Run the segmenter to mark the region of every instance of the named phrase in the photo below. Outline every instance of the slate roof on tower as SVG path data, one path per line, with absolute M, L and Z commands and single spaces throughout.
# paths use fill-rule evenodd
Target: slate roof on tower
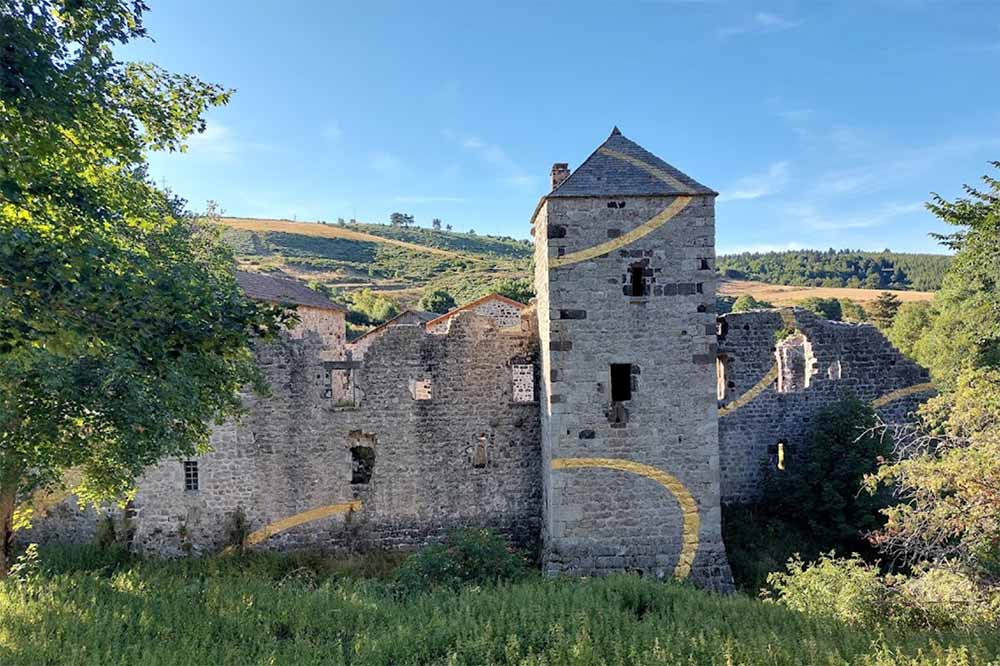
M 714 195 L 718 193 L 696 181 L 627 138 L 615 127 L 606 141 L 600 146 L 561 184 L 550 193 L 547 197 L 630 196 Z

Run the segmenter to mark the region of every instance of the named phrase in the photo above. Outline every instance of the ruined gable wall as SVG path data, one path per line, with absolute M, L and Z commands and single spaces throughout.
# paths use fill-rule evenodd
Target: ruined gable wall
M 927 371 L 902 356 L 875 327 L 822 320 L 808 311 L 786 310 L 787 323 L 778 310 L 764 310 L 719 316 L 718 332 L 719 376 L 720 409 L 719 430 L 723 503 L 747 502 L 758 498 L 767 474 L 776 472 L 776 445 L 784 441 L 788 465 L 795 465 L 795 456 L 805 454 L 813 418 L 822 409 L 849 395 L 871 402 L 896 390 L 927 383 Z M 898 398 L 876 409 L 886 422 L 899 422 L 932 393 L 927 390 Z M 799 332 L 778 342 L 775 333 L 791 327 Z
M 299 324 L 288 331 L 289 336 L 294 339 L 299 339 L 307 333 L 317 333 L 324 348 L 323 355 L 327 360 L 342 359 L 346 341 L 345 312 L 300 305 L 295 309 L 299 319 Z
M 352 372 L 360 400 L 357 407 L 344 407 L 325 395 L 329 380 L 324 364 L 322 339 L 313 333 L 260 346 L 256 355 L 272 389 L 269 397 L 247 395 L 248 416 L 216 428 L 212 436 L 213 452 L 198 458 L 200 490 L 185 492 L 182 461 L 166 461 L 146 472 L 134 502 L 135 548 L 145 553 L 169 556 L 212 552 L 221 549 L 226 516 L 241 508 L 253 531 L 305 513 L 356 503 L 353 510 L 338 510 L 271 536 L 258 546 L 267 550 L 312 547 L 334 549 L 417 546 L 461 526 L 491 526 L 525 546 L 538 541 L 541 507 L 537 402 L 513 402 L 512 363 L 535 363 L 535 338 L 520 331 L 498 331 L 490 320 L 465 312 L 456 317 L 447 336 L 433 336 L 414 326 L 393 327 L 372 346 L 366 362 Z M 350 449 L 357 444 L 374 448 L 375 462 L 368 483 L 354 483 L 357 464 Z M 431 400 L 414 400 L 410 381 L 429 381 Z
M 425 322 L 420 316 L 413 312 L 405 312 L 391 322 L 357 339 L 353 342 L 346 345 L 346 350 L 351 353 L 353 359 L 361 360 L 375 341 L 380 338 L 391 328 L 397 326 L 423 326 Z
M 362 397 L 358 410 L 330 414 L 330 437 L 348 462 L 347 441 L 357 432 L 374 437 L 375 466 L 368 485 L 348 485 L 352 499 L 360 500 L 365 507 L 358 516 L 365 539 L 383 546 L 417 545 L 430 536 L 440 536 L 459 525 L 492 527 L 525 544 L 537 542 L 540 514 L 538 404 L 514 402 L 512 364 L 536 364 L 536 339 L 518 329 L 500 331 L 488 318 L 462 312 L 452 319 L 448 335 L 431 335 L 416 327 L 394 327 L 374 344 L 354 380 Z M 428 388 L 429 400 L 416 399 L 412 387 L 415 382 Z
M 506 328 L 519 326 L 521 321 L 521 313 L 523 309 L 496 298 L 490 298 L 469 309 L 473 313 L 491 318 L 499 328 Z M 447 332 L 450 324 L 454 316 L 427 327 L 429 332 L 435 334 L 442 334 Z

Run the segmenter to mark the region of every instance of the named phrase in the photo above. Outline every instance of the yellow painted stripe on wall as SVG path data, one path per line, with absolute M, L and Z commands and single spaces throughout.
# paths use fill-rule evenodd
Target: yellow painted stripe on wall
M 556 470 L 587 468 L 600 468 L 617 470 L 639 475 L 657 482 L 670 492 L 681 507 L 683 519 L 682 544 L 681 552 L 674 570 L 674 578 L 683 579 L 689 576 L 696 555 L 699 539 L 700 518 L 696 501 L 684 485 L 674 476 L 657 468 L 625 459 L 603 458 L 558 458 L 551 461 L 551 469 Z
M 591 259 L 618 249 L 643 237 L 660 227 L 679 213 L 693 198 L 688 196 L 677 197 L 677 198 L 661 212 L 646 222 L 619 237 L 589 248 L 557 257 L 549 257 L 549 268 L 556 268 Z
M 637 158 L 606 148 L 601 148 L 597 151 L 601 154 L 615 158 L 624 161 L 645 171 L 663 182 L 667 183 L 680 192 L 692 191 L 690 187 L 682 183 L 669 173 L 657 167 L 651 165 Z
M 718 416 L 721 418 L 744 406 L 755 398 L 761 393 L 771 386 L 778 376 L 778 368 L 775 364 L 757 383 L 742 395 L 719 409 Z
M 274 535 L 300 525 L 332 516 L 362 509 L 362 503 L 359 499 L 354 501 L 318 507 L 271 523 L 247 536 L 245 543 L 251 545 L 260 543 Z
M 936 390 L 934 384 L 929 382 L 906 387 L 892 391 L 878 398 L 871 403 L 874 408 L 879 408 L 896 400 L 919 393 L 932 391 Z

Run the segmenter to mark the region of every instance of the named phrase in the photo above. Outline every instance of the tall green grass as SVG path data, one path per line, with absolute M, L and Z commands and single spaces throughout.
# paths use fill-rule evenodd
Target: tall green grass
M 931 664 L 940 665 L 987 664 L 1000 652 L 1000 635 L 887 631 L 877 635 L 829 621 L 821 621 L 742 595 L 723 597 L 686 586 L 623 576 L 586 580 L 544 580 L 534 576 L 514 584 L 435 591 L 427 594 L 401 594 L 391 581 L 392 558 L 366 569 L 364 565 L 336 565 L 316 556 L 251 556 L 141 563 L 120 554 L 109 557 L 65 549 L 44 553 L 40 577 L 0 583 L 0 663 L 5 666 L 55 664 L 92 665 L 293 664 L 516 664 L 520 665 L 677 664 L 824 664 Z

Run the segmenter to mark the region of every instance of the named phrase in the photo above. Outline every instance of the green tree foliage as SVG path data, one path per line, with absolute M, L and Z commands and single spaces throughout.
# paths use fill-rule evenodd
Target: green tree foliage
M 768 505 L 775 515 L 801 528 L 825 548 L 856 549 L 867 532 L 882 526 L 879 510 L 885 506 L 885 497 L 860 492 L 865 475 L 875 472 L 880 457 L 888 456 L 891 449 L 889 441 L 873 430 L 877 421 L 870 405 L 853 398 L 846 398 L 818 413 L 811 421 L 816 424 L 809 438 L 806 451 L 789 451 L 786 470 L 773 472 L 766 492 Z
M 847 322 L 858 323 L 863 322 L 867 320 L 867 315 L 863 307 L 856 302 L 846 298 L 840 298 L 839 302 L 841 306 L 842 320 Z
M 957 253 L 951 266 L 945 274 L 941 290 L 935 297 L 933 324 L 916 346 L 918 360 L 930 369 L 936 382 L 946 388 L 953 386 L 959 373 L 967 367 L 1000 366 L 1000 247 L 1000 180 L 987 175 L 982 177 L 987 189 L 979 190 L 966 185 L 966 197 L 948 201 L 936 195 L 927 208 L 946 223 L 963 228 L 959 232 L 940 238 Z M 993 167 L 1000 168 L 999 161 Z
M 464 529 L 450 534 L 444 543 L 427 546 L 407 558 L 395 573 L 395 581 L 399 588 L 406 593 L 425 592 L 441 587 L 456 589 L 472 584 L 487 585 L 514 581 L 527 577 L 530 572 L 526 559 L 519 554 L 512 552 L 505 540 L 495 533 L 484 529 Z
M 270 334 L 280 322 L 278 311 L 246 301 L 235 280 L 231 253 L 184 212 L 181 202 L 156 189 L 146 175 L 145 153 L 152 150 L 179 150 L 185 137 L 204 128 L 203 111 L 228 100 L 229 92 L 189 76 L 172 74 L 153 65 L 119 62 L 113 49 L 143 35 L 142 3 L 117 0 L 85 3 L 39 0 L 0 3 L 3 51 L 0 61 L 0 564 L 0 576 L 9 566 L 14 506 L 32 489 L 57 482 L 66 468 L 81 468 L 84 481 L 76 492 L 88 501 L 122 496 L 142 469 L 165 456 L 188 455 L 206 445 L 212 420 L 239 412 L 238 389 L 260 380 L 250 347 L 252 333 Z
M 771 303 L 757 299 L 753 296 L 749 294 L 743 294 L 736 298 L 732 303 L 730 311 L 734 313 L 744 312 L 759 309 L 769 309 L 774 307 Z
M 901 502 L 886 510 L 888 520 L 876 541 L 885 551 L 914 563 L 927 562 L 935 566 L 957 566 L 1000 593 L 1000 472 L 1000 368 L 966 369 L 958 378 L 954 389 L 931 400 L 921 408 L 921 425 L 897 437 L 898 443 L 893 459 L 867 478 L 867 487 L 874 492 L 881 486 L 893 487 Z
M 446 291 L 441 289 L 432 289 L 424 292 L 418 304 L 419 309 L 426 311 L 443 314 L 456 307 L 455 299 Z
M 910 289 L 932 291 L 940 288 L 942 275 L 952 259 L 946 255 L 892 253 L 888 251 L 874 253 L 849 250 L 831 250 L 824 251 L 811 250 L 724 255 L 717 258 L 717 268 L 725 278 L 753 280 L 786 285 L 828 287 L 863 287 L 873 289 Z
M 883 331 L 888 331 L 892 324 L 901 304 L 899 297 L 895 294 L 885 291 L 880 293 L 877 299 L 870 304 L 867 311 L 870 319 L 877 327 Z
M 831 619 L 851 625 L 881 630 L 888 626 L 904 626 L 925 629 L 983 629 L 995 626 L 1000 619 L 1000 597 L 985 593 L 967 576 L 953 570 L 920 568 L 911 575 L 884 574 L 877 565 L 869 563 L 857 556 L 838 558 L 825 553 L 815 563 L 806 564 L 797 555 L 789 560 L 785 571 L 770 573 L 768 596 L 782 604 L 808 616 Z
M 930 327 L 933 317 L 932 306 L 931 302 L 919 301 L 902 303 L 897 312 L 892 324 L 886 332 L 888 338 L 902 353 L 911 358 L 916 358 L 916 345 Z
M 840 300 L 833 298 L 810 297 L 796 304 L 797 306 L 810 311 L 826 319 L 834 321 L 841 321 L 843 317 L 842 305 Z
M 492 284 L 486 293 L 496 293 L 516 301 L 526 304 L 535 296 L 533 284 L 529 279 L 503 279 Z
M 348 320 L 352 323 L 368 325 L 377 325 L 385 322 L 399 315 L 399 308 L 393 300 L 386 296 L 368 289 L 363 289 L 352 294 L 350 310 Z
M 390 225 L 394 227 L 408 227 L 414 224 L 415 220 L 413 215 L 395 212 L 390 215 Z

